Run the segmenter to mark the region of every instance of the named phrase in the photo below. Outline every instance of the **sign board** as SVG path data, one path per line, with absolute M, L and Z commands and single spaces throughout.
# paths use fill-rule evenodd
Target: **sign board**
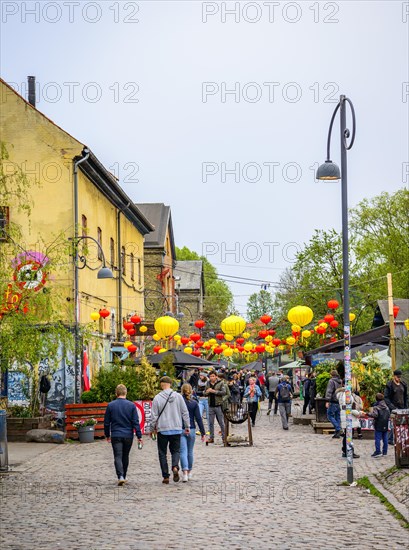
M 135 401 L 134 403 L 137 409 L 141 431 L 143 435 L 147 433 L 150 424 L 151 416 L 152 401 L 148 400 Z

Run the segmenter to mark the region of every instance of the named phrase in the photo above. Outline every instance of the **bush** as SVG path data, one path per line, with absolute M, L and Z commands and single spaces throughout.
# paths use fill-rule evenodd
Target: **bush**
M 84 391 L 81 395 L 81 399 L 82 403 L 86 404 L 91 403 L 97 403 L 98 401 L 98 394 L 95 388 L 92 388 L 88 391 Z
M 97 374 L 92 390 L 95 392 L 96 402 L 109 402 L 116 398 L 116 388 L 118 384 L 124 384 L 128 389 L 127 397 L 129 400 L 134 401 L 140 398 L 138 394 L 138 387 L 136 371 L 136 367 L 121 367 L 117 365 L 101 367 Z
M 28 418 L 32 417 L 32 412 L 30 408 L 31 407 L 19 405 L 14 405 L 7 408 L 7 416 L 17 418 Z
M 331 376 L 329 372 L 323 372 L 317 376 L 316 379 L 316 383 L 317 395 L 322 396 L 320 397 L 325 397 L 326 389 L 329 380 L 330 380 Z

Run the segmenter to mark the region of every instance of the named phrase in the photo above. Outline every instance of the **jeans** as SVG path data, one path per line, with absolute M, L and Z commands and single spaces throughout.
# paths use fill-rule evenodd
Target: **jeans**
M 209 407 L 208 398 L 206 397 L 199 397 L 199 408 L 201 417 L 203 417 L 203 413 L 205 409 L 206 411 L 206 418 L 208 426 L 209 426 Z
M 252 402 L 249 402 L 248 404 L 248 408 L 250 416 L 252 423 L 253 427 L 255 424 L 256 417 L 258 410 L 258 402 L 256 401 Z
M 172 469 L 175 467 L 179 468 L 180 450 L 180 444 L 181 436 L 180 434 L 170 435 L 165 435 L 158 432 L 157 436 L 158 452 L 159 460 L 163 478 L 168 478 L 170 477 L 169 473 L 167 456 L 167 452 L 168 444 L 171 455 Z
M 303 413 L 301 414 L 305 415 L 306 413 L 306 411 L 310 401 L 309 395 L 306 395 L 304 398 Z
M 215 417 L 216 417 L 221 429 L 223 441 L 224 439 L 225 430 L 224 421 L 224 415 L 221 406 L 218 406 L 214 407 L 209 407 L 209 423 L 210 439 L 214 439 L 214 423 Z
M 126 479 L 127 471 L 129 463 L 129 455 L 133 442 L 133 438 L 115 437 L 111 437 L 111 444 L 113 449 L 115 470 L 118 478 L 123 477 Z
M 388 431 L 384 432 L 379 431 L 375 430 L 375 452 L 377 453 L 381 453 L 381 440 L 383 443 L 383 447 L 382 451 L 383 455 L 387 455 L 388 449 Z
M 274 401 L 274 414 L 277 414 L 278 408 L 278 401 L 276 395 L 275 397 L 275 392 L 270 392 L 269 395 L 269 401 L 268 410 L 271 410 L 273 401 Z
M 193 450 L 196 438 L 195 428 L 191 428 L 189 435 L 185 434 L 181 434 L 180 447 L 180 456 L 181 468 L 183 471 L 188 470 L 192 470 L 194 461 Z
M 332 423 L 337 433 L 341 430 L 340 408 L 340 406 L 338 403 L 330 403 L 328 408 L 327 411 L 327 416 L 328 420 Z
M 291 402 L 284 402 L 278 404 L 280 414 L 282 422 L 282 427 L 285 429 L 289 428 L 288 427 L 288 417 L 291 412 Z

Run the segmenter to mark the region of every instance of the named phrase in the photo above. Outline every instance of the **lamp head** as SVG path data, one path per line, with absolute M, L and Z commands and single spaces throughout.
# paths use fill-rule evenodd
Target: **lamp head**
M 325 163 L 320 165 L 316 173 L 316 179 L 321 180 L 337 180 L 341 179 L 340 169 L 337 165 L 330 160 L 326 160 Z
M 109 268 L 105 266 L 98 271 L 97 278 L 100 279 L 111 279 L 113 278 L 113 274 L 110 268 Z

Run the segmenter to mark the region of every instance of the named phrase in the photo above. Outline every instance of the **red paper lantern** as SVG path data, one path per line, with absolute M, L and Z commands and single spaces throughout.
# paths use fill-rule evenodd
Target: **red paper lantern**
M 339 302 L 337 300 L 333 299 L 332 299 L 327 302 L 328 309 L 334 309 L 334 310 L 338 308 L 339 306 Z
M 181 339 L 181 343 L 184 345 L 188 344 L 189 340 L 189 338 L 187 337 L 182 337 Z
M 255 348 L 256 353 L 263 353 L 265 350 L 265 346 L 263 345 L 257 345 Z
M 127 321 L 126 320 L 123 324 L 124 329 L 127 330 L 134 328 L 134 324 L 131 322 Z
M 327 314 L 326 316 L 325 314 L 324 321 L 329 324 L 334 320 L 334 315 L 330 314 Z
M 325 323 L 324 319 L 319 319 L 317 322 L 318 326 L 319 325 L 323 323 Z
M 132 344 L 127 348 L 127 349 L 129 353 L 135 353 L 137 350 L 138 349 L 136 345 Z
M 268 335 L 274 336 L 276 333 L 277 332 L 273 329 L 270 329 L 266 332 L 268 332 Z
M 242 345 L 245 341 L 245 339 L 241 337 L 240 337 L 236 339 L 236 343 L 240 345 Z
M 268 334 L 267 330 L 262 330 L 258 332 L 258 336 L 262 339 L 264 339 Z
M 200 350 L 195 349 L 195 350 L 192 351 L 192 355 L 198 357 L 202 356 L 201 355 L 201 354 Z
M 216 335 L 216 339 L 219 340 L 224 340 L 224 334 L 222 333 L 217 333 Z
M 153 348 L 154 353 L 158 353 L 161 348 L 161 346 L 157 345 Z
M 264 315 L 260 317 L 260 321 L 264 324 L 266 325 L 272 320 L 271 316 L 267 315 Z
M 132 317 L 131 315 L 130 321 L 135 324 L 137 324 L 141 323 L 141 318 L 139 316 L 135 315 L 133 315 Z
M 334 320 L 330 322 L 330 326 L 333 328 L 337 328 L 339 326 L 339 322 L 336 320 Z
M 326 331 L 325 327 L 319 326 L 318 327 L 316 330 L 317 333 L 321 335 L 323 335 Z
M 200 319 L 194 322 L 194 326 L 199 329 L 202 329 L 205 325 L 205 321 Z
M 204 341 L 200 340 L 198 342 L 197 340 L 196 346 L 200 348 L 201 347 L 203 347 L 204 343 Z
M 135 335 L 136 331 L 135 328 L 131 328 L 127 330 L 127 334 L 131 336 Z
M 238 350 L 241 354 L 244 350 L 244 347 L 240 345 L 238 346 L 237 347 Z
M 292 331 L 292 335 L 294 338 L 298 338 L 300 336 L 300 332 Z
M 331 337 L 330 340 L 330 342 L 336 342 L 337 340 L 337 338 L 333 337 Z
M 399 312 L 400 308 L 399 306 L 395 305 L 393 307 L 393 316 L 396 320 L 396 318 Z
M 190 340 L 196 343 L 197 342 L 201 339 L 201 335 L 197 333 L 192 333 L 190 336 Z
M 99 310 L 99 313 L 102 318 L 107 318 L 110 314 L 109 310 L 108 310 L 105 308 Z
M 274 338 L 272 341 L 273 345 L 275 346 L 279 346 L 281 344 L 281 340 L 278 338 Z
M 219 355 L 220 354 L 223 352 L 223 348 L 220 346 L 216 346 L 213 351 L 214 351 L 214 353 Z

